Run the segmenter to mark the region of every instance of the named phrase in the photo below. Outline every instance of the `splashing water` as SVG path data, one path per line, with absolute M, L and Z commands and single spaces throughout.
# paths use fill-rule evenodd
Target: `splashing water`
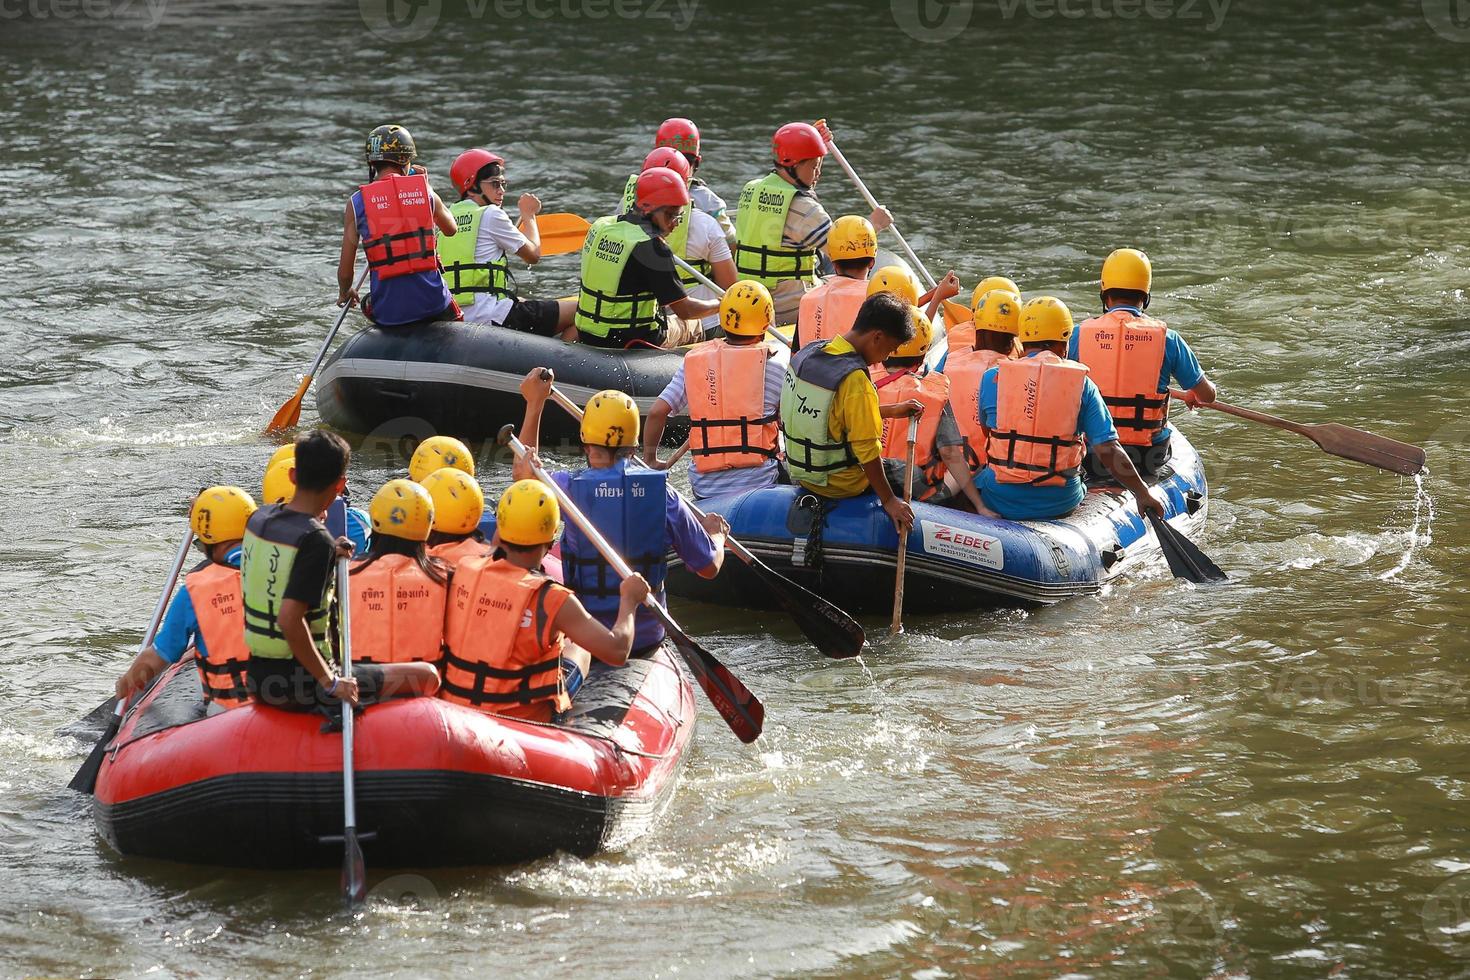
M 1417 551 L 1431 543 L 1432 539 L 1432 525 L 1435 514 L 1433 497 L 1426 488 L 1425 483 L 1427 469 L 1414 476 L 1416 489 L 1412 522 L 1405 535 L 1407 543 L 1406 548 L 1395 567 L 1377 577 L 1383 581 L 1395 580 L 1408 567 Z

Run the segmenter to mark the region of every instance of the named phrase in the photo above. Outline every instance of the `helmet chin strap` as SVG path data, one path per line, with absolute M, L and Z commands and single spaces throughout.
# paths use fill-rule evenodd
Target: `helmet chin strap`
M 778 171 L 785 173 L 798 188 L 802 190 L 811 190 L 813 186 L 800 179 L 796 172 L 795 167 L 786 165 L 778 164 L 777 167 Z

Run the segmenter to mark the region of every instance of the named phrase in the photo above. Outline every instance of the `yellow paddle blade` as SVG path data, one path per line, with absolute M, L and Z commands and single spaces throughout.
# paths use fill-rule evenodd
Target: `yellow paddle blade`
M 283 432 L 298 425 L 301 413 L 302 403 L 312 380 L 312 375 L 307 375 L 302 380 L 296 392 L 275 414 L 266 429 L 266 434 L 274 434 Z
M 946 328 L 952 328 L 960 324 L 973 321 L 973 314 L 970 308 L 950 300 L 944 300 L 942 305 Z
M 541 257 L 567 254 L 579 251 L 582 247 L 590 226 L 587 220 L 575 214 L 569 213 L 538 214 L 537 225 L 541 238 Z

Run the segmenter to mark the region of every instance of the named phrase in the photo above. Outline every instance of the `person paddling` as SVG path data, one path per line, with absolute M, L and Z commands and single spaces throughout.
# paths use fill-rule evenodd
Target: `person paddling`
M 374 530 L 368 556 L 350 565 L 348 585 L 351 603 L 350 618 L 354 676 L 362 665 L 417 663 L 438 664 L 441 658 L 449 565 L 429 555 L 426 546 L 435 518 L 432 498 L 424 487 L 407 479 L 390 480 L 375 495 L 369 508 Z
M 779 128 L 772 137 L 772 172 L 748 182 L 741 191 L 736 221 L 735 262 L 740 277 L 760 282 L 772 292 L 778 324 L 796 323 L 801 297 L 817 284 L 819 254 L 825 247 L 833 222 L 815 193 L 832 134 L 825 123 L 791 122 Z M 887 208 L 877 207 L 868 220 L 878 233 L 893 224 Z
M 249 649 L 248 680 L 252 698 L 260 704 L 291 711 L 310 711 L 342 701 L 355 705 L 384 697 L 432 694 L 438 683 L 438 672 L 429 664 L 365 665 L 350 678 L 340 676 L 324 652 L 335 593 L 336 558 L 351 555 L 351 543 L 344 537 L 334 540 L 322 522 L 329 505 L 345 490 L 350 451 L 345 441 L 334 434 L 316 430 L 301 436 L 295 443 L 295 493 L 288 503 L 267 505 L 255 511 L 245 526 L 241 566 L 246 645 Z
M 877 252 L 877 234 L 871 222 L 860 215 L 844 215 L 833 223 L 827 238 L 827 252 L 835 271 L 819 285 L 804 294 L 800 299 L 792 348 L 798 350 L 807 343 L 834 338 L 850 330 L 858 309 L 867 297 L 868 279 L 873 270 Z
M 617 217 L 602 217 L 592 224 L 583 247 L 579 296 L 574 320 L 581 342 L 600 347 L 621 349 L 637 343 L 654 346 L 676 346 L 697 339 L 680 335 L 681 321 L 698 321 L 719 311 L 718 302 L 689 297 L 677 274 L 671 250 L 665 239 L 674 231 L 691 199 L 684 177 L 670 168 L 653 167 L 641 173 L 636 183 L 634 208 Z M 676 316 L 671 320 L 664 311 L 665 307 Z
M 360 302 L 365 316 L 382 327 L 404 326 L 422 322 L 463 319 L 440 274 L 435 230 L 448 237 L 457 234 L 454 216 L 430 187 L 425 169 L 412 164 L 418 153 L 409 131 L 395 124 L 376 127 L 367 137 L 365 151 L 370 181 L 353 194 L 346 207 L 338 271 L 338 307 L 361 300 L 353 286 L 357 248 L 361 242 L 371 274 L 369 295 Z
M 216 485 L 201 492 L 190 507 L 190 524 L 205 559 L 185 576 L 183 586 L 171 602 L 150 647 L 140 652 L 114 686 L 118 698 L 123 701 L 144 690 L 167 666 L 177 662 L 192 645 L 205 699 L 229 709 L 249 702 L 246 672 L 249 654 L 243 638 L 244 618 L 240 592 L 240 548 L 247 521 L 257 508 L 255 502 L 242 488 Z
M 1001 362 L 987 371 L 981 382 L 979 401 L 987 442 L 988 465 L 980 476 L 981 514 L 1012 520 L 1053 520 L 1072 512 L 1087 495 L 1081 475 L 1085 439 L 1116 480 L 1135 495 L 1140 513 L 1152 512 L 1163 518 L 1166 512 L 1164 497 L 1144 483 L 1118 442 L 1118 436 L 1097 386 L 1088 377 L 1088 367 L 1063 357 L 1074 326 L 1070 311 L 1058 298 L 1042 296 L 1028 301 L 1022 308 L 1017 329 L 1024 356 Z
M 371 519 L 365 510 L 351 506 L 345 491 L 328 509 L 325 525 L 334 536 L 346 535 L 353 544 L 353 557 L 361 557 L 367 553 L 371 534 Z M 261 505 L 287 503 L 294 495 L 294 444 L 287 444 L 276 451 L 267 467 L 262 483 Z
M 619 584 L 608 625 L 592 615 L 573 592 L 550 579 L 540 567 L 562 530 L 559 504 L 549 489 L 535 479 L 521 479 L 505 491 L 497 505 L 498 550 L 494 554 L 465 558 L 455 570 L 446 620 L 442 699 L 492 713 L 541 722 L 561 721 L 590 670 L 594 658 L 616 668 L 626 663 L 636 638 L 635 614 L 650 591 L 642 575 L 633 574 Z
M 644 462 L 655 469 L 667 469 L 656 453 L 670 414 L 687 412 L 690 419 L 691 488 L 698 498 L 771 486 L 781 481 L 779 415 L 781 387 L 789 360 L 784 347 L 766 339 L 766 330 L 774 324 L 774 306 L 768 291 L 758 283 L 742 281 L 729 288 L 721 302 L 720 323 L 726 337 L 692 347 L 650 410 L 643 434 Z
M 885 471 L 882 450 L 883 417 L 877 392 L 868 371 L 870 365 L 881 364 L 915 336 L 913 307 L 885 291 L 866 298 L 848 332 L 833 339 L 806 344 L 793 358 L 784 380 L 780 412 L 790 475 L 806 490 L 824 499 L 849 499 L 870 491 L 876 493 L 883 508 L 904 535 L 913 524 L 913 510 L 893 489 L 891 483 L 903 484 L 901 472 L 894 482 Z M 917 402 L 909 401 L 893 408 L 892 415 L 911 415 L 921 409 Z
M 1113 251 L 1103 263 L 1100 280 L 1100 296 L 1105 312 L 1080 324 L 1069 343 L 1068 357 L 1088 366 L 1090 376 L 1098 386 L 1119 435 L 1119 441 L 1137 470 L 1145 477 L 1153 477 L 1170 460 L 1172 430 L 1168 423 L 1170 378 L 1184 390 L 1183 401 L 1191 408 L 1214 402 L 1217 392 L 1186 341 L 1162 320 L 1144 314 L 1151 300 L 1152 272 L 1150 259 L 1140 250 L 1125 248 Z M 1085 464 L 1090 479 L 1108 479 L 1111 473 L 1091 452 Z
M 451 165 L 450 177 L 460 199 L 449 209 L 457 224 L 457 234 L 439 240 L 438 253 L 448 287 L 468 322 L 491 324 L 538 335 L 575 339 L 571 329 L 575 301 L 535 300 L 518 296 L 509 266 L 509 256 L 516 255 L 530 267 L 541 260 L 541 240 L 536 218 L 543 206 L 535 193 L 521 193 L 517 203 L 520 220 L 514 224 L 503 207 L 507 186 L 505 158 L 480 147 L 461 152 Z

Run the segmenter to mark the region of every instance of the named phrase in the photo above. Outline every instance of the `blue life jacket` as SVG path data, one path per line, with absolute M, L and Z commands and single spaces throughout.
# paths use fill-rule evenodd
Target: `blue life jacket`
M 655 598 L 663 603 L 668 551 L 666 473 L 639 467 L 629 467 L 626 458 L 605 469 L 585 469 L 569 475 L 569 497 L 632 569 L 645 577 Z M 568 522 L 561 549 L 566 585 L 574 591 L 589 613 L 611 630 L 619 607 L 619 578 L 575 525 Z M 663 626 L 646 606 L 638 607 L 633 647 L 635 651 L 662 641 L 664 634 Z
M 370 295 L 364 311 L 374 323 L 384 326 L 400 326 L 419 322 L 441 315 L 450 305 L 453 299 L 439 272 L 436 270 L 403 274 L 387 279 L 380 279 L 376 270 L 370 273 Z M 365 237 L 367 226 L 361 190 L 351 196 L 359 238 Z

